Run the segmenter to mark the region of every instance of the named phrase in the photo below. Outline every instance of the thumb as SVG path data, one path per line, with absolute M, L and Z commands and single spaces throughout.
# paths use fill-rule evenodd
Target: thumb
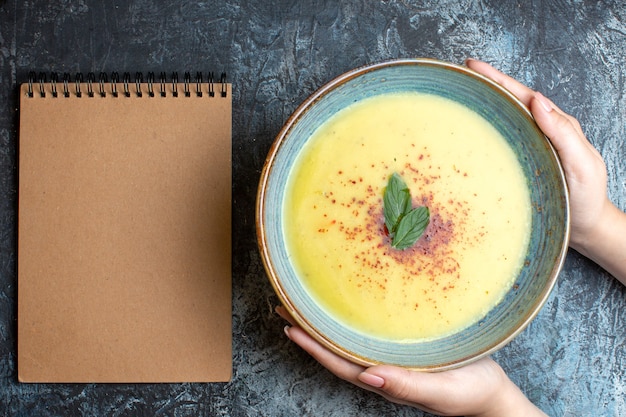
M 401 368 L 380 365 L 371 367 L 362 372 L 357 378 L 362 382 L 376 388 L 394 398 L 401 401 L 419 402 L 423 381 L 420 381 L 420 374 Z
M 498 404 L 493 403 L 499 399 L 512 384 L 500 366 L 490 358 L 487 357 L 460 368 L 442 372 L 419 372 L 397 367 L 385 365 L 374 366 L 366 369 L 357 376 L 360 382 L 368 385 L 388 399 L 394 402 L 412 405 L 434 414 L 447 415 L 456 415 L 477 414 Z
M 591 189 L 600 187 L 601 193 L 605 187 L 603 181 L 597 182 L 592 180 L 606 177 L 606 169 L 602 156 L 586 138 L 578 121 L 573 117 L 565 113 L 540 93 L 536 93 L 530 103 L 530 109 L 537 124 L 548 138 L 556 150 L 564 168 L 569 187 L 581 185 Z
M 377 389 L 385 398 L 396 403 L 412 405 L 429 412 L 439 414 L 445 414 L 458 410 L 457 405 L 449 401 L 456 396 L 454 392 L 450 392 L 450 385 L 444 373 L 415 372 L 403 368 L 383 365 L 379 365 L 368 368 L 357 377 L 361 382 Z
M 537 124 L 549 139 L 564 163 L 577 160 L 581 156 L 590 152 L 595 156 L 599 156 L 596 151 L 586 138 L 579 123 L 576 119 L 562 111 L 542 94 L 537 92 L 532 99 L 530 103 L 530 109 Z

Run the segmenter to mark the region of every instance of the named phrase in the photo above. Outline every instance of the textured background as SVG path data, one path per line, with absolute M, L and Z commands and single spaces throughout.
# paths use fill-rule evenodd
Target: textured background
M 418 410 L 394 405 L 335 378 L 283 337 L 283 321 L 272 312 L 277 301 L 265 276 L 256 246 L 253 209 L 258 178 L 266 154 L 280 127 L 297 105 L 318 87 L 348 69 L 389 58 L 424 56 L 460 63 L 468 56 L 480 58 L 544 93 L 580 120 L 586 133 L 608 162 L 610 198 L 622 209 L 626 209 L 626 5 L 621 1 L 461 1 L 365 0 L 340 2 L 323 0 L 259 0 L 207 2 L 149 0 L 78 0 L 44 1 L 0 0 L 0 416 L 301 416 L 422 416 Z M 29 70 L 67 72 L 156 71 L 226 71 L 234 85 L 233 108 L 233 216 L 233 289 L 234 377 L 228 384 L 65 385 L 19 384 L 16 378 L 16 212 L 17 83 L 24 82 Z M 615 279 L 572 250 L 553 293 L 537 318 L 520 336 L 494 356 L 511 377 L 536 404 L 553 416 L 598 416 L 626 415 L 626 291 Z

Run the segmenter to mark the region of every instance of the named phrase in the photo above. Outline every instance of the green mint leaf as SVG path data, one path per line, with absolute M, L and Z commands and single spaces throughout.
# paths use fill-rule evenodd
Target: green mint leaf
M 411 246 L 421 237 L 429 223 L 430 217 L 429 209 L 426 207 L 418 207 L 413 209 L 407 214 L 401 218 L 397 226 L 397 228 L 392 240 L 392 247 L 403 250 Z
M 409 190 L 406 184 L 398 174 L 394 173 L 389 180 L 383 196 L 383 208 L 385 220 L 385 224 L 390 235 L 395 233 L 401 219 L 411 211 L 411 198 Z

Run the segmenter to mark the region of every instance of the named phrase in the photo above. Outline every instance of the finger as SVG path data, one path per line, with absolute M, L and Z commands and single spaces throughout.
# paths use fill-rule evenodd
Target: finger
M 518 98 L 528 109 L 532 100 L 534 99 L 536 92 L 513 78 L 499 71 L 490 65 L 484 62 L 471 59 L 467 59 L 466 64 L 469 68 L 489 78 L 502 86 Z M 552 102 L 548 100 L 551 104 L 551 108 L 561 114 L 567 117 L 571 117 Z
M 576 119 L 564 112 L 552 102 L 540 94 L 525 86 L 514 79 L 502 73 L 487 63 L 468 58 L 466 65 L 471 69 L 497 82 L 519 98 L 531 111 L 541 129 L 552 142 L 562 159 L 568 158 L 571 153 L 580 153 L 581 147 L 588 151 L 593 153 L 596 158 L 601 158 L 596 149 L 587 141 L 580 125 Z M 572 144 L 572 137 L 575 142 Z
M 513 94 L 528 107 L 534 95 L 534 91 L 511 77 L 507 76 L 490 65 L 484 62 L 472 59 L 466 59 L 466 66 L 482 75 L 483 75 L 499 84 L 508 90 Z
M 286 309 L 282 306 L 277 306 L 275 309 L 276 313 L 281 317 L 287 321 L 293 326 L 297 324 L 293 318 Z
M 295 321 L 283 306 L 279 306 L 274 310 L 292 325 L 285 327 L 285 333 L 289 339 L 297 344 L 321 364 L 334 374 L 339 377 L 371 391 L 376 391 L 371 387 L 359 382 L 357 377 L 365 368 L 340 357 L 324 347 L 298 326 Z
M 285 327 L 285 332 L 290 340 L 297 344 L 314 358 L 322 365 L 334 374 L 340 378 L 371 390 L 372 387 L 367 387 L 358 380 L 358 375 L 364 371 L 364 367 L 351 362 L 337 355 L 325 348 L 298 326 Z
M 399 367 L 381 365 L 368 368 L 359 376 L 359 380 L 369 385 L 373 385 L 379 389 L 384 397 L 396 403 L 412 405 L 430 413 L 442 415 L 448 415 L 448 410 L 456 411 L 454 404 L 446 404 L 447 399 L 454 398 L 454 393 L 446 394 L 447 388 L 446 375 L 442 373 L 415 372 Z
M 361 382 L 358 377 L 366 368 L 349 361 L 335 354 L 321 345 L 301 328 L 297 325 L 284 307 L 278 306 L 276 309 L 277 313 L 293 325 L 283 328 L 288 338 L 298 345 L 315 359 L 328 370 L 336 376 L 361 388 L 378 394 L 387 397 L 384 393 L 369 384 Z
M 358 376 L 360 381 L 370 386 L 375 387 L 382 396 L 393 402 L 400 404 L 410 405 L 431 413 L 440 413 L 440 411 L 430 408 L 421 401 L 425 394 L 420 395 L 422 388 L 422 384 L 418 381 L 421 377 L 419 373 L 409 371 L 403 368 L 395 367 L 391 367 L 382 365 L 368 368 Z
M 598 160 L 602 160 L 601 156 L 593 146 L 586 138 L 582 131 L 581 127 L 577 120 L 571 116 L 557 111 L 553 111 L 554 107 L 552 102 L 539 93 L 536 92 L 530 104 L 530 109 L 537 124 L 549 139 L 557 151 L 562 161 L 578 161 L 585 154 L 590 153 Z
M 583 132 L 580 124 L 577 119 L 561 110 L 549 99 L 544 96 L 539 92 L 535 92 L 530 105 L 531 112 L 535 118 L 541 113 L 545 114 L 554 111 L 564 118 L 576 131 L 580 138 L 587 142 L 587 141 Z
M 398 367 L 382 365 L 368 368 L 364 373 L 359 376 L 361 381 L 368 383 L 372 381 L 367 375 L 372 375 L 378 378 L 377 388 L 381 390 L 386 397 L 401 403 L 413 405 L 435 414 L 445 415 L 474 414 L 478 413 L 503 386 L 510 381 L 500 366 L 490 358 L 486 357 L 464 367 L 442 372 L 417 372 Z

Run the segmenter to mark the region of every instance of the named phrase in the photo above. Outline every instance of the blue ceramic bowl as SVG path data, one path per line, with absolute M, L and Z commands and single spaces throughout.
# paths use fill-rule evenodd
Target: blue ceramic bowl
M 277 137 L 268 155 L 259 184 L 256 212 L 258 242 L 265 267 L 274 288 L 282 303 L 301 327 L 327 348 L 352 361 L 363 365 L 390 364 L 421 370 L 445 370 L 464 365 L 492 353 L 505 345 L 523 330 L 536 315 L 548 297 L 564 261 L 569 240 L 569 213 L 567 188 L 563 171 L 554 149 L 535 123 L 528 109 L 512 94 L 494 82 L 464 67 L 429 59 L 404 59 L 380 63 L 348 72 L 328 83 L 310 97 L 294 112 Z M 501 301 L 480 321 L 452 335 L 432 340 L 410 342 L 385 340 L 365 335 L 339 324 L 322 309 L 309 294 L 291 265 L 285 246 L 282 214 L 285 189 L 292 167 L 301 149 L 316 129 L 339 111 L 356 102 L 373 96 L 393 92 L 418 92 L 432 94 L 453 100 L 475 111 L 488 121 L 502 134 L 516 154 L 525 174 L 531 195 L 532 213 L 531 235 L 525 263 L 515 283 Z

